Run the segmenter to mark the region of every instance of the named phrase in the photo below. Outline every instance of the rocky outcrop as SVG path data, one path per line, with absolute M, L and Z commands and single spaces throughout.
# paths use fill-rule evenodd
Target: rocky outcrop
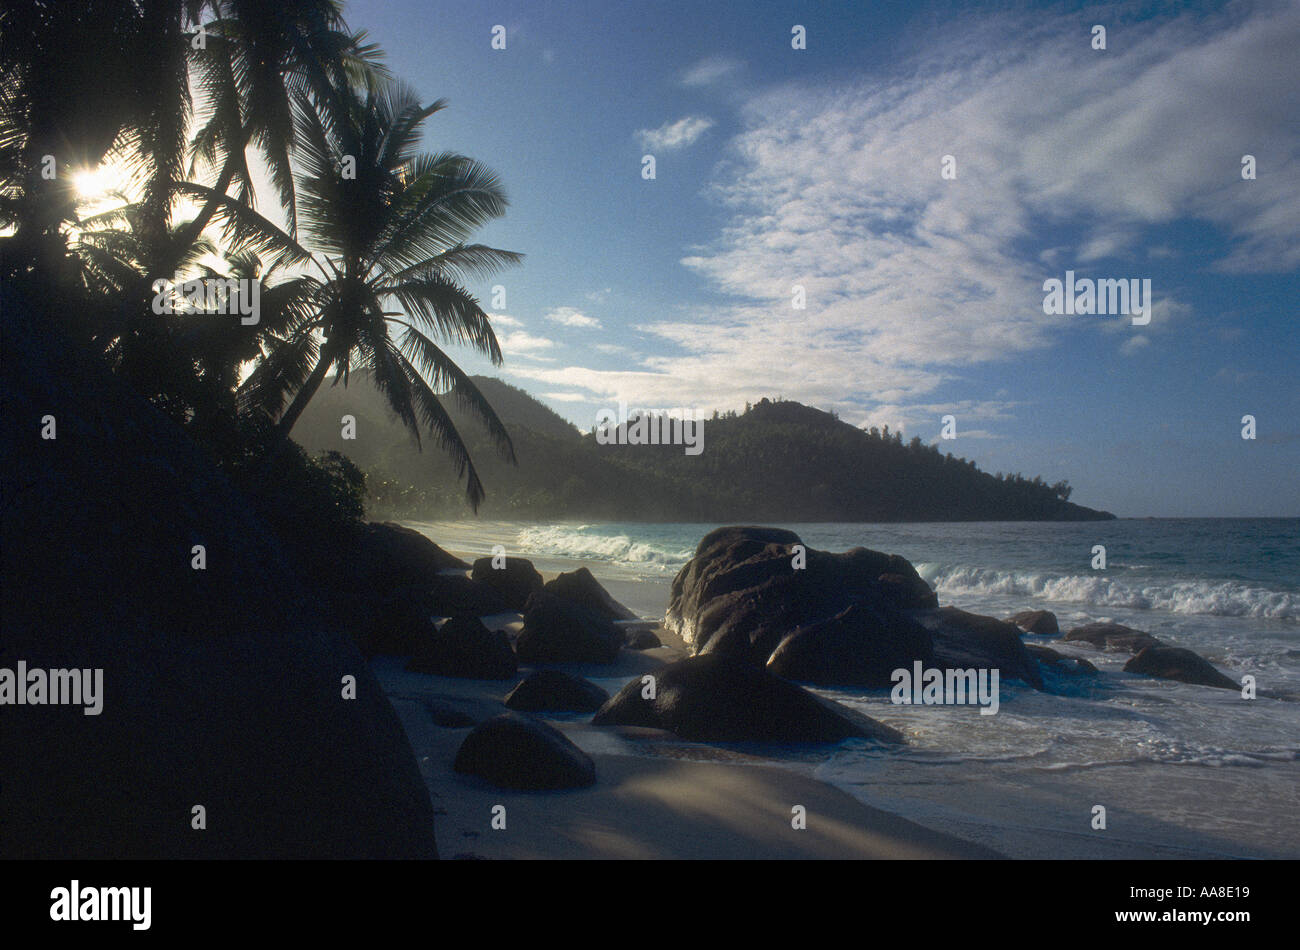
M 706 654 L 677 661 L 630 682 L 593 716 L 593 724 L 663 728 L 687 740 L 730 742 L 830 743 L 853 737 L 896 743 L 904 741 L 898 732 L 845 706 L 827 701 L 747 660 L 722 654 Z
M 614 663 L 625 635 L 613 622 L 575 603 L 561 599 L 547 592 L 539 592 L 529 597 L 524 614 L 523 628 L 515 644 L 519 659 L 527 663 L 579 662 Z
M 700 541 L 694 556 L 674 579 L 666 623 L 698 653 L 733 653 L 764 663 L 789 632 L 831 618 L 856 602 L 880 611 L 936 606 L 938 599 L 906 559 L 859 547 L 837 555 L 805 547 L 794 532 L 767 527 L 729 527 L 713 530 Z
M 838 555 L 807 548 L 793 532 L 764 527 L 728 527 L 710 532 L 698 545 L 695 555 L 674 579 L 667 621 L 699 654 L 725 654 L 764 664 L 781 676 L 822 685 L 890 686 L 892 671 L 920 662 L 946 668 L 998 668 L 1002 677 L 1021 680 L 1041 690 L 1041 672 L 1021 641 L 1021 629 L 1012 624 L 950 608 L 938 608 L 935 594 L 906 559 L 858 547 Z
M 1144 647 L 1122 668 L 1127 672 L 1188 683 L 1235 690 L 1241 689 L 1240 685 L 1219 671 L 1208 661 L 1195 652 L 1188 649 L 1164 645 Z
M 421 594 L 423 604 L 436 616 L 452 616 L 459 613 L 470 613 L 480 616 L 505 612 L 511 609 L 499 592 L 490 585 L 461 576 L 441 575 L 426 583 Z
M 1087 642 L 1108 652 L 1125 652 L 1136 654 L 1146 647 L 1163 645 L 1161 641 L 1149 634 L 1121 624 L 1108 622 L 1095 622 L 1070 629 L 1063 638 L 1067 641 L 1078 641 Z
M 861 604 L 852 604 L 833 617 L 798 628 L 786 636 L 771 654 L 766 667 L 783 678 L 825 686 L 889 687 L 893 682 L 891 675 L 895 669 L 909 668 L 918 659 L 928 666 L 933 659 L 933 645 L 930 633 L 914 621 L 895 611 L 879 612 Z
M 480 777 L 499 787 L 523 790 L 551 790 L 586 787 L 595 783 L 596 775 L 593 761 L 560 732 L 547 724 L 526 715 L 510 712 L 485 721 L 472 730 L 461 745 L 454 762 L 455 771 Z
M 1060 633 L 1057 617 L 1053 612 L 1045 610 L 1029 610 L 1020 612 L 1006 619 L 1028 633 L 1043 635 L 1054 635 Z
M 448 619 L 441 627 L 431 631 L 421 640 L 406 668 L 414 672 L 473 679 L 507 679 L 517 674 L 517 659 L 506 634 L 502 631 L 491 631 L 474 615 L 461 614 Z
M 370 655 L 378 654 L 408 656 L 413 654 L 417 646 L 436 629 L 433 618 L 451 617 L 461 614 L 480 616 L 505 612 L 509 609 L 497 591 L 488 585 L 455 574 L 441 574 L 429 578 L 421 583 L 395 588 L 370 607 L 370 613 L 364 622 L 366 653 Z
M 910 616 L 930 632 L 934 647 L 935 666 L 945 669 L 999 669 L 1000 679 L 1019 679 L 1038 689 L 1043 689 L 1041 671 L 1026 649 L 1017 626 L 994 618 L 970 613 L 954 607 L 946 607 L 938 609 L 908 612 Z
M 24 659 L 30 668 L 86 668 L 103 670 L 103 712 L 88 717 L 77 707 L 6 707 L 0 715 L 0 853 L 9 859 L 420 858 L 436 856 L 430 797 L 400 723 L 350 635 L 318 606 L 320 599 L 238 492 L 176 425 L 58 337 L 55 324 L 0 288 L 4 333 L 0 380 L 5 405 L 0 417 L 0 546 L 2 666 Z M 41 439 L 44 416 L 55 419 L 57 439 Z M 198 805 L 207 817 L 204 831 L 191 827 Z
M 386 591 L 398 587 L 423 583 L 443 570 L 468 569 L 469 565 L 445 551 L 419 531 L 390 522 L 378 523 L 370 522 L 359 527 L 351 554 L 369 580 L 372 588 Z
M 493 567 L 495 557 L 483 557 L 474 562 L 471 575 L 472 580 L 488 586 L 496 591 L 510 610 L 523 610 L 530 596 L 541 591 L 543 587 L 542 576 L 527 559 L 514 557 L 500 559 L 500 567 Z
M 1098 673 L 1097 667 L 1085 659 L 1068 656 L 1045 646 L 1034 644 L 1026 644 L 1026 649 L 1031 656 L 1041 664 L 1046 664 L 1061 672 L 1074 673 Z
M 595 712 L 608 700 L 609 696 L 605 690 L 588 680 L 557 670 L 541 670 L 531 674 L 522 681 L 505 697 L 504 704 L 511 709 L 534 712 L 546 711 L 569 712 Z
M 576 603 L 609 620 L 633 620 L 638 619 L 633 612 L 613 598 L 594 577 L 585 566 L 574 571 L 560 574 L 544 585 L 545 591 L 563 599 Z

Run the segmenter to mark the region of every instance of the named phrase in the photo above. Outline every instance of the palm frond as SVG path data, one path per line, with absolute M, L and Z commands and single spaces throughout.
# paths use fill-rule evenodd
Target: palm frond
M 230 196 L 222 194 L 207 186 L 185 181 L 178 186 L 179 193 L 217 203 L 218 214 L 224 222 L 223 231 L 228 242 L 241 248 L 262 255 L 272 255 L 284 263 L 303 263 L 311 258 L 311 253 L 278 226 L 257 212 Z
M 389 320 L 405 327 L 398 343 L 403 355 L 417 367 L 422 377 L 433 387 L 446 391 L 455 398 L 460 408 L 478 418 L 505 460 L 513 464 L 517 464 L 512 441 L 506 428 L 472 379 L 462 370 L 431 340 L 410 324 Z
M 440 447 L 449 454 L 458 478 L 466 478 L 466 498 L 475 513 L 484 500 L 486 493 L 465 443 L 439 398 L 411 363 L 398 352 L 395 357 L 410 380 L 411 398 L 429 432 L 437 438 Z
M 476 298 L 460 285 L 445 276 L 434 273 L 409 278 L 399 283 L 383 286 L 382 293 L 399 301 L 406 314 L 440 336 L 444 341 L 470 345 L 487 355 L 495 365 L 502 365 L 503 355 L 488 316 L 481 308 Z

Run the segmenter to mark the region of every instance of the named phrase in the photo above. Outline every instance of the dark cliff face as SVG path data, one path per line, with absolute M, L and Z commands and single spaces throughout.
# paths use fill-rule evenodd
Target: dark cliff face
M 0 668 L 103 668 L 102 714 L 88 717 L 80 706 L 0 707 L 0 857 L 436 857 L 431 803 L 400 724 L 347 632 L 332 628 L 313 594 L 244 500 L 179 428 L 53 334 L 38 302 L 23 300 L 1 289 L 0 448 L 4 461 L 0 482 Z M 205 548 L 206 570 L 192 568 L 194 545 Z M 44 416 L 53 416 L 57 438 L 42 439 Z M 195 806 L 203 806 L 207 828 L 194 828 Z M 345 698 L 346 677 L 355 677 L 355 699 Z

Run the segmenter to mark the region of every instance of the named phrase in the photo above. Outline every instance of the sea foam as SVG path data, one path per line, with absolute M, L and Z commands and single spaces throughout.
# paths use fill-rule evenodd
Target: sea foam
M 625 534 L 607 535 L 588 533 L 585 525 L 570 526 L 548 526 L 526 527 L 520 530 L 516 543 L 521 551 L 527 554 L 602 560 L 649 569 L 661 573 L 675 572 L 693 555 L 693 550 L 635 540 Z
M 1174 613 L 1277 619 L 1300 619 L 1300 605 L 1295 594 L 1219 580 L 1191 581 L 1166 581 L 1148 584 L 1099 575 L 1054 575 L 1046 573 L 999 570 L 968 566 L 951 567 L 934 564 L 919 564 L 918 571 L 943 598 L 1009 595 L 1068 603 L 1147 610 L 1162 610 Z

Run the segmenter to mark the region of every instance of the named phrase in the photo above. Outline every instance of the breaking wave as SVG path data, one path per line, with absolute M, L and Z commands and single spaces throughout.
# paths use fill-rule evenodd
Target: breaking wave
M 1124 608 L 1162 610 L 1175 613 L 1277 619 L 1297 619 L 1300 615 L 1300 596 L 1294 592 L 1278 591 L 1222 580 L 1186 581 L 1167 580 L 1149 584 L 1103 576 L 1083 575 L 1055 575 L 1043 573 L 999 570 L 965 566 L 949 567 L 933 564 L 919 564 L 916 569 L 944 597 L 966 597 L 986 595 L 1012 595 L 1060 602 Z
M 596 559 L 653 570 L 664 573 L 675 572 L 690 559 L 694 551 L 689 548 L 684 549 L 668 544 L 636 540 L 625 534 L 606 535 L 591 533 L 586 525 L 526 527 L 520 530 L 516 543 L 522 553 L 584 559 Z

